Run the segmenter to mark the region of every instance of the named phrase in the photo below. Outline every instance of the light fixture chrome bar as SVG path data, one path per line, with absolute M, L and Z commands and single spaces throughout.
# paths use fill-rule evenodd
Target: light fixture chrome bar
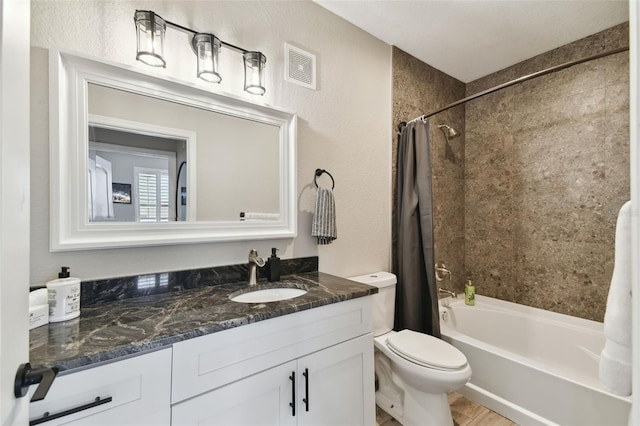
M 194 36 L 199 33 L 199 32 L 171 21 L 165 20 L 167 26 L 178 30 L 191 35 Z M 221 44 L 225 47 L 229 49 L 237 52 L 243 54 L 248 52 L 248 50 L 224 41 L 219 39 Z
M 165 20 L 166 25 L 172 28 L 179 30 L 188 34 L 193 35 L 197 34 L 197 32 L 191 29 L 167 20 Z
M 138 26 L 139 15 L 149 15 L 152 25 L 157 18 L 164 26 L 181 31 L 191 36 L 191 47 L 198 59 L 198 77 L 212 83 L 219 83 L 221 79 L 217 69 L 217 57 L 218 51 L 221 46 L 234 51 L 243 55 L 245 67 L 245 92 L 261 95 L 265 93 L 264 82 L 264 69 L 267 58 L 260 52 L 250 51 L 219 39 L 212 34 L 199 32 L 171 21 L 165 20 L 158 15 L 151 11 L 136 10 L 135 21 Z M 157 59 L 164 68 L 165 63 L 161 53 Z M 141 60 L 140 43 L 138 41 L 138 54 L 137 59 Z M 150 40 L 153 45 L 153 33 Z M 149 55 L 145 50 L 144 54 Z M 138 39 L 140 35 L 138 30 Z
M 242 48 L 229 43 L 225 42 L 221 40 L 222 45 L 231 50 L 233 50 L 239 53 L 244 54 L 248 52 L 248 50 Z

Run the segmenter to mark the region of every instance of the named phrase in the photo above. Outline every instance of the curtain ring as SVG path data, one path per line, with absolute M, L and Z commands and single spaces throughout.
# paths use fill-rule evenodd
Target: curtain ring
M 316 169 L 315 172 L 314 179 L 314 183 L 318 189 L 318 186 L 316 179 L 324 173 L 325 173 L 331 178 L 332 182 L 332 191 L 335 187 L 335 181 L 332 175 L 327 171 L 323 169 Z

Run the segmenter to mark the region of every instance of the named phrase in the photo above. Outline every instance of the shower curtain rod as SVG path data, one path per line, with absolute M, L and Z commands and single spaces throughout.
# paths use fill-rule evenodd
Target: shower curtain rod
M 630 50 L 628 46 L 616 49 L 573 61 L 554 66 L 513 80 L 493 87 L 469 96 L 452 103 L 441 108 L 413 119 L 411 122 L 419 120 L 425 120 L 430 117 L 444 111 L 478 98 L 519 83 L 571 67 L 586 62 Z M 407 123 L 405 122 L 400 122 L 399 129 Z

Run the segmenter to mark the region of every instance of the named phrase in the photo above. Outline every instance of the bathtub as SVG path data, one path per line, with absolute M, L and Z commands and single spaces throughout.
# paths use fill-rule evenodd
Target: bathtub
M 465 354 L 473 372 L 470 382 L 458 392 L 474 400 L 522 425 L 627 425 L 632 399 L 616 396 L 606 391 L 598 380 L 598 357 L 604 345 L 603 324 L 477 295 L 475 306 L 467 306 L 462 299 L 445 298 L 440 301 L 441 330 L 443 339 L 452 344 Z

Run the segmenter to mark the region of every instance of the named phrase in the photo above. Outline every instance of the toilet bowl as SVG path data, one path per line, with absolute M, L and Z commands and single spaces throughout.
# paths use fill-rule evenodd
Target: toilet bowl
M 447 397 L 447 393 L 459 388 L 467 382 L 471 375 L 471 369 L 463 353 L 448 343 L 435 337 L 409 330 L 392 331 L 394 313 L 396 276 L 387 272 L 380 272 L 351 278 L 349 279 L 379 287 L 379 293 L 374 296 L 374 308 L 373 317 L 374 327 L 375 369 L 377 382 L 376 397 L 376 404 L 404 426 L 453 425 Z

